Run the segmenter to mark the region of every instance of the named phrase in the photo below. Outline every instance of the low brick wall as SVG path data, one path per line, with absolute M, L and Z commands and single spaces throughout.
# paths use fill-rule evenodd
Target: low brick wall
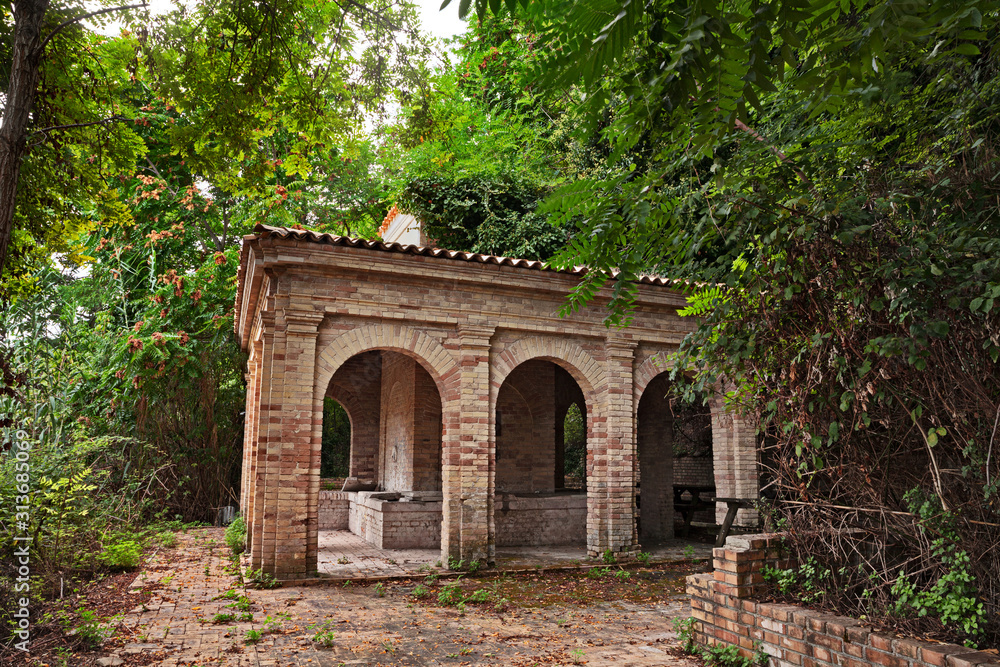
M 744 656 L 751 657 L 759 647 L 771 657 L 770 667 L 1000 667 L 1000 656 L 956 645 L 933 643 L 891 637 L 874 632 L 857 620 L 802 608 L 797 606 L 757 602 L 751 598 L 763 585 L 762 569 L 766 566 L 787 568 L 793 564 L 782 553 L 780 535 L 764 534 L 728 538 L 725 548 L 714 549 L 714 572 L 690 576 L 687 580 L 687 591 L 691 598 L 695 642 L 707 646 L 719 644 L 739 646 Z
M 385 500 L 372 497 L 375 492 L 347 492 L 350 501 L 348 526 L 350 530 L 378 548 L 385 549 L 426 548 L 440 548 L 443 503 L 439 501 L 413 501 Z
M 318 506 L 319 530 L 346 530 L 349 526 L 349 510 L 350 502 L 348 493 L 339 491 L 324 491 L 319 491 Z
M 495 498 L 494 515 L 497 547 L 520 546 L 586 545 L 587 536 L 587 499 L 585 493 L 532 496 L 520 496 L 501 494 Z

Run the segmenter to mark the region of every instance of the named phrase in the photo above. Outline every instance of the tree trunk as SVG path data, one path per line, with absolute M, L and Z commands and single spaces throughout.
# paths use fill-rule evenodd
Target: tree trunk
M 12 64 L 2 123 L 0 127 L 0 277 L 3 272 L 12 238 L 17 186 L 20 168 L 26 145 L 26 135 L 38 85 L 42 52 L 40 48 L 42 23 L 49 6 L 49 0 L 15 0 L 13 10 L 15 27 L 13 39 Z

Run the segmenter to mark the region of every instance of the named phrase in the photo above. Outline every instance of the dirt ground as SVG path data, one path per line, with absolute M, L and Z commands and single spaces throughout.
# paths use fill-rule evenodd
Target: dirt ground
M 690 615 L 683 584 L 685 575 L 706 569 L 706 563 L 688 561 L 622 568 L 617 566 L 575 570 L 542 570 L 512 574 L 483 572 L 457 577 L 432 569 L 421 578 L 375 582 L 345 582 L 329 585 L 256 588 L 244 581 L 225 548 L 221 529 L 201 529 L 179 534 L 177 547 L 156 551 L 138 574 L 122 575 L 91 586 L 85 602 L 66 605 L 72 622 L 63 621 L 60 630 L 42 624 L 35 634 L 31 654 L 10 657 L 21 665 L 297 665 L 310 667 L 332 665 L 523 665 L 658 666 L 695 667 L 698 663 L 679 651 L 672 620 Z M 89 623 L 78 615 L 84 604 L 97 614 Z

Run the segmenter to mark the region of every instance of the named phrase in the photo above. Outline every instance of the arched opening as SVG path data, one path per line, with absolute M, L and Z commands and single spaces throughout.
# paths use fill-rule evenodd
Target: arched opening
M 331 378 L 324 403 L 323 444 L 321 455 L 321 475 L 325 478 L 328 460 L 346 472 L 342 486 L 331 490 L 330 484 L 321 485 L 318 507 L 320 530 L 349 530 L 380 549 L 436 549 L 440 547 L 442 512 L 442 401 L 435 381 L 421 363 L 404 353 L 388 350 L 372 350 L 355 355 L 342 364 Z M 345 454 L 343 442 L 345 431 L 337 403 L 349 419 L 349 445 Z
M 322 443 L 320 469 L 320 475 L 323 488 L 339 488 L 350 474 L 351 434 L 350 416 L 344 407 L 332 397 L 324 397 L 323 416 Z
M 520 364 L 505 378 L 498 391 L 495 409 L 495 491 L 494 520 L 496 547 L 568 545 L 585 545 L 587 534 L 586 467 L 587 412 L 583 391 L 571 375 L 555 362 L 541 359 L 533 359 Z
M 714 505 L 709 499 L 716 495 L 713 460 L 710 407 L 697 400 L 693 405 L 668 398 L 670 386 L 668 374 L 662 373 L 650 381 L 642 395 L 637 410 L 637 429 L 638 467 L 637 482 L 638 533 L 641 544 L 647 546 L 673 537 L 677 531 L 686 537 L 690 534 L 692 522 L 714 523 Z

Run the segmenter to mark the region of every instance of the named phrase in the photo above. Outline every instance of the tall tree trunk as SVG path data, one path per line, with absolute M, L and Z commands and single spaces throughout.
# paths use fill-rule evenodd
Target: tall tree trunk
M 2 123 L 0 127 L 0 275 L 2 275 L 12 238 L 17 186 L 20 168 L 25 151 L 27 129 L 37 90 L 42 52 L 40 47 L 42 23 L 49 6 L 49 0 L 15 0 L 13 12 L 15 26 L 12 55 L 12 64 Z

